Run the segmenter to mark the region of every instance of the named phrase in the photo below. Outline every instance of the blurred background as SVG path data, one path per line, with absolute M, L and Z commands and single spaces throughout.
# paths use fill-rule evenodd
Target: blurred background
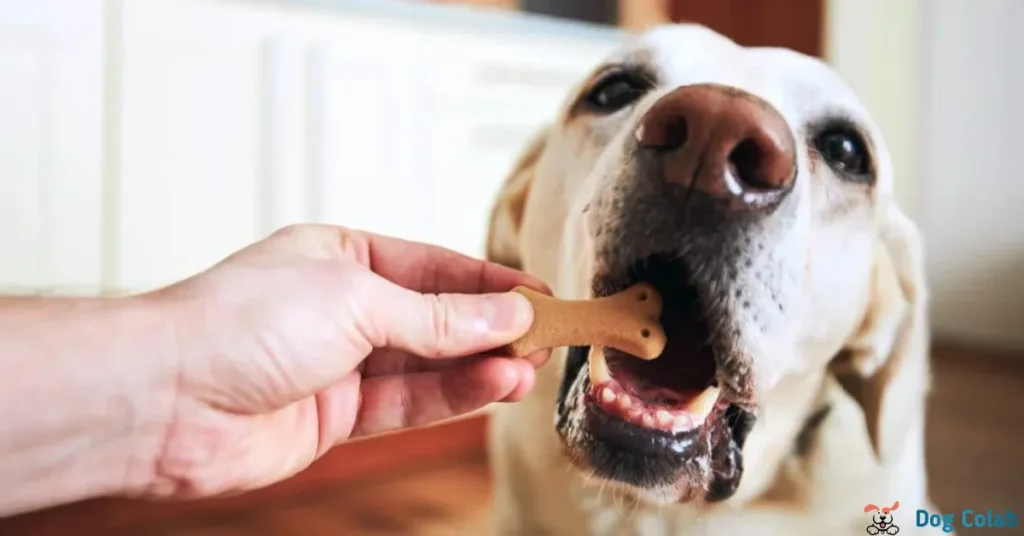
M 285 224 L 306 221 L 332 222 L 434 243 L 482 257 L 486 216 L 500 181 L 527 138 L 552 117 L 569 89 L 626 35 L 669 20 L 702 22 L 746 45 L 786 46 L 826 59 L 854 87 L 881 126 L 896 164 L 898 200 L 925 233 L 935 335 L 936 386 L 928 429 L 932 492 L 943 510 L 1024 508 L 1023 398 L 1024 376 L 1024 225 L 1018 217 L 1024 198 L 1014 125 L 1024 120 L 1024 66 L 1019 60 L 1024 2 L 1014 0 L 644 0 L 0 0 L 0 226 L 0 288 L 5 293 L 87 294 L 144 290 L 185 277 Z M 488 492 L 483 414 L 447 424 L 345 446 L 289 481 L 243 497 L 176 505 L 155 505 L 113 500 L 92 501 L 0 521 L 0 535 L 160 534 L 483 534 Z

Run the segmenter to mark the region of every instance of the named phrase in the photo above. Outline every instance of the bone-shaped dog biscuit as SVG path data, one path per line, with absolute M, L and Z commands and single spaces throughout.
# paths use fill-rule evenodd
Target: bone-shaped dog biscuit
M 665 347 L 666 337 L 659 320 L 662 308 L 661 296 L 651 284 L 639 283 L 615 294 L 591 300 L 563 300 L 545 295 L 526 287 L 517 287 L 513 290 L 525 296 L 533 305 L 534 319 L 531 327 L 524 336 L 507 346 L 513 356 L 522 357 L 538 350 L 563 346 L 602 346 L 615 348 L 631 355 L 648 360 L 658 357 Z

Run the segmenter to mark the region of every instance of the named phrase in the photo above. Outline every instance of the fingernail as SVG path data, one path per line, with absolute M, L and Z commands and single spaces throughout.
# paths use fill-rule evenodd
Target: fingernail
M 521 294 L 514 292 L 499 294 L 486 295 L 486 304 L 484 316 L 489 328 L 493 331 L 503 332 L 525 330 L 531 322 L 533 312 L 531 303 Z

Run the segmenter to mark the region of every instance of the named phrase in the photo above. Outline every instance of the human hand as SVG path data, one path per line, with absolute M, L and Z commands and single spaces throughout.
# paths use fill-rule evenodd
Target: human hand
M 149 296 L 176 309 L 179 373 L 162 452 L 157 461 L 154 482 L 145 494 L 161 497 L 200 497 L 245 490 L 270 484 L 302 470 L 336 444 L 347 439 L 427 424 L 480 408 L 495 401 L 518 401 L 533 387 L 535 370 L 550 354 L 542 351 L 522 360 L 487 354 L 523 335 L 533 320 L 528 300 L 507 290 L 522 284 L 549 293 L 544 284 L 517 271 L 434 247 L 332 226 L 305 225 L 286 228 L 234 254 L 207 271 Z

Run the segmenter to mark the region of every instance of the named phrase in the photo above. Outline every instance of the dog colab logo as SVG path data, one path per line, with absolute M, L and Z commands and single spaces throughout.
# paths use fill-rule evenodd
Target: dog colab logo
M 1014 528 L 1018 525 L 1017 516 L 1011 511 L 1000 512 L 989 509 L 984 512 L 967 509 L 961 511 L 959 516 L 952 514 L 931 513 L 927 510 L 919 509 L 916 516 L 916 527 L 930 527 L 938 529 L 945 533 L 950 533 L 954 530 L 954 526 L 958 519 L 961 527 L 985 529 Z
M 864 513 L 873 513 L 871 519 L 872 523 L 866 529 L 867 533 L 871 535 L 877 535 L 881 534 L 894 535 L 899 532 L 899 527 L 893 524 L 893 512 L 898 509 L 899 505 L 898 500 L 890 507 L 885 507 L 881 508 L 873 504 L 866 505 L 864 509 Z

